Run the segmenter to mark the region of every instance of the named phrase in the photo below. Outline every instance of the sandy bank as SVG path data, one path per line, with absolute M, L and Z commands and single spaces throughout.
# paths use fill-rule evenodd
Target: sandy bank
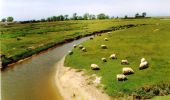
M 59 91 L 62 96 L 64 100 L 109 100 L 109 96 L 103 93 L 93 85 L 88 85 L 87 80 L 87 76 L 83 76 L 83 72 L 76 72 L 76 70 L 68 67 L 64 67 L 64 57 L 63 59 L 59 61 L 56 65 L 56 70 L 57 68 L 55 79 L 57 80 L 55 81 Z

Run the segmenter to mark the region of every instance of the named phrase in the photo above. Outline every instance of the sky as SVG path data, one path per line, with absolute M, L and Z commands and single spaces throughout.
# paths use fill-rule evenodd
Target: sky
M 0 0 L 0 19 L 5 18 L 9 16 L 13 16 L 15 20 L 19 21 L 26 20 L 37 19 L 46 18 L 50 16 L 55 16 L 63 14 L 63 15 L 68 14 L 69 16 L 73 16 L 71 15 L 76 12 L 78 15 L 82 15 L 85 13 L 95 14 L 104 13 L 110 16 L 120 16 L 122 17 L 126 15 L 130 16 L 134 16 L 137 12 L 138 13 L 146 12 L 148 16 L 170 16 L 170 0 Z

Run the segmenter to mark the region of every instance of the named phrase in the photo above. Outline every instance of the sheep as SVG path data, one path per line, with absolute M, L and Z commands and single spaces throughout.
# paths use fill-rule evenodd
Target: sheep
M 128 67 L 124 67 L 123 69 L 122 67 L 122 73 L 125 75 L 134 74 L 134 72 L 132 68 Z
M 105 45 L 101 45 L 102 50 L 103 49 L 107 49 L 107 46 Z
M 145 57 L 144 59 L 143 57 L 140 61 L 141 63 L 146 61 Z
M 104 62 L 107 62 L 106 58 L 102 58 L 100 59 Z
M 129 65 L 129 64 L 128 60 L 121 60 L 121 64 L 124 65 Z
M 84 46 L 81 50 L 85 52 L 87 51 L 85 47 Z
M 108 41 L 108 38 L 104 38 L 104 41 Z
M 68 54 L 71 55 L 73 54 L 73 51 L 68 51 Z
M 117 74 L 117 80 L 119 81 L 123 81 L 127 80 L 127 77 L 123 74 Z
M 112 59 L 116 59 L 116 54 L 111 54 L 109 58 Z
M 82 49 L 83 47 L 83 45 L 79 45 L 79 48 Z
M 44 45 L 44 44 L 40 44 L 39 47 L 45 46 Z
M 147 60 L 144 59 L 146 58 L 142 58 L 141 61 L 141 63 Z
M 91 69 L 94 70 L 99 70 L 100 69 L 98 65 L 96 64 L 91 64 Z
M 139 66 L 139 70 L 141 70 L 149 67 L 149 65 L 147 61 L 143 61 L 145 62 L 141 62 Z
M 93 40 L 93 37 L 90 37 L 90 40 Z
M 27 50 L 32 50 L 36 48 L 33 46 L 29 47 L 28 46 Z
M 75 44 L 72 46 L 75 48 L 78 46 Z

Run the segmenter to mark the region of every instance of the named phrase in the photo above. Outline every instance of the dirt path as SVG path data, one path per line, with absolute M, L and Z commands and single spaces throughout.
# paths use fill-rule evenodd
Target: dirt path
M 87 79 L 86 81 L 87 77 L 85 76 L 83 76 L 83 72 L 76 72 L 76 70 L 74 69 L 68 68 L 70 67 L 66 67 L 62 66 L 64 65 L 64 57 L 63 59 L 59 61 L 56 65 L 57 70 L 56 73 L 56 84 L 60 93 L 62 96 L 64 100 L 109 100 L 109 96 L 107 96 L 107 95 L 103 93 L 93 85 L 88 85 L 87 83 Z

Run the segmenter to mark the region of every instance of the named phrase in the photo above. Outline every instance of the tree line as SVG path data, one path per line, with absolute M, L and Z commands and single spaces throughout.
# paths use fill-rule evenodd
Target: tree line
M 11 16 L 10 16 L 6 18 L 2 18 L 2 20 L 0 21 L 5 22 L 13 22 L 14 20 L 15 19 Z
M 111 17 L 103 13 L 101 13 L 97 15 L 86 13 L 85 14 L 81 16 L 76 13 L 73 13 L 71 17 L 68 15 L 63 15 L 53 16 L 45 18 L 43 18 L 39 20 L 32 20 L 24 21 L 20 21 L 21 23 L 25 23 L 34 22 L 32 23 L 37 22 L 50 22 L 59 21 L 74 20 L 87 20 L 102 19 L 108 19 L 113 18 L 115 17 Z M 135 14 L 135 17 L 128 17 L 126 14 L 124 18 L 124 19 L 137 18 L 145 18 L 146 16 L 146 12 L 143 12 L 141 15 L 138 13 Z M 2 22 L 13 22 L 14 20 L 14 18 L 10 16 L 6 18 L 4 18 L 0 21 Z M 119 18 L 118 16 L 115 18 Z

